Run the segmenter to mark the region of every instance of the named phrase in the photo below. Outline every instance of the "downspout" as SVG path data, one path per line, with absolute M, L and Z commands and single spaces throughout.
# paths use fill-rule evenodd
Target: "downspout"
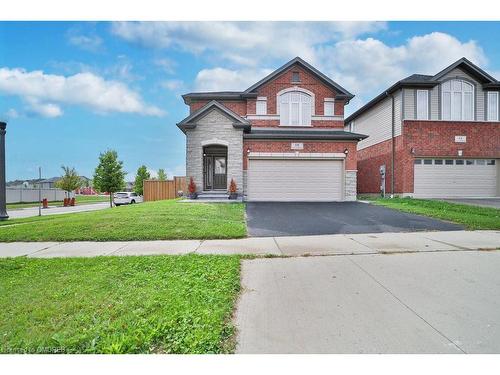
M 391 94 L 392 110 L 392 150 L 391 171 L 391 198 L 394 198 L 395 175 L 395 101 L 394 94 Z

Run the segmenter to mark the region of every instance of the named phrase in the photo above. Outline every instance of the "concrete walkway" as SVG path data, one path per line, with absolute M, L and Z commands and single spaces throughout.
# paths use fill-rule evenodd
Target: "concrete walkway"
M 229 240 L 203 240 L 150 241 L 82 242 L 28 242 L 0 243 L 0 257 L 9 257 L 22 256 L 46 258 L 57 257 L 73 257 L 138 255 L 179 254 L 195 253 L 200 254 L 243 254 L 289 256 L 320 255 L 337 255 L 391 253 L 408 252 L 423 252 L 488 249 L 500 249 L 500 231 L 452 231 L 448 232 L 379 233 L 367 234 L 351 234 L 281 237 L 258 237 Z
M 101 202 L 103 203 L 98 203 L 77 205 L 72 207 L 50 207 L 46 209 L 42 209 L 42 216 L 61 214 L 81 212 L 100 210 L 104 209 L 109 208 L 109 202 Z M 27 208 L 8 210 L 8 214 L 10 219 L 18 218 L 22 218 L 38 216 L 38 207 L 31 207 Z
M 242 261 L 242 293 L 239 299 L 234 321 L 237 331 L 237 353 L 421 353 L 500 353 L 500 272 L 500 251 L 444 251 L 383 255 L 379 254 L 318 257 L 268 258 L 248 259 Z

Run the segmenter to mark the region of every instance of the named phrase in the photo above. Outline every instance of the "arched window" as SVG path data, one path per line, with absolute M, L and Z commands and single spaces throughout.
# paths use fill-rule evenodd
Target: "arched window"
M 280 125 L 285 126 L 310 126 L 311 124 L 312 107 L 313 103 L 311 96 L 301 91 L 289 91 L 291 92 L 286 92 L 279 96 Z
M 474 108 L 474 86 L 470 83 L 466 81 L 455 79 L 442 83 L 442 120 L 473 120 Z

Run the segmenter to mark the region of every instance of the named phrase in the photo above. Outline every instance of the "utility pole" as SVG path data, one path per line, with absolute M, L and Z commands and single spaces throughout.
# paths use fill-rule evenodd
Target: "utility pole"
M 5 154 L 5 146 L 6 122 L 0 122 L 0 220 L 5 220 L 9 218 L 6 209 L 6 172 L 5 165 L 6 167 Z
M 41 167 L 39 167 L 39 182 L 38 186 L 39 190 L 38 192 L 39 208 L 39 212 L 38 216 L 41 216 L 41 184 Z

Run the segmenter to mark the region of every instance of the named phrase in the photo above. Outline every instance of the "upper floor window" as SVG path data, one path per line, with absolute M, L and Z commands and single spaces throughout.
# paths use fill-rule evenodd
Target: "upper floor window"
M 468 121 L 473 120 L 474 106 L 474 88 L 471 83 L 461 80 L 454 79 L 456 80 L 450 80 L 442 84 L 442 120 L 463 120 Z
M 489 91 L 487 94 L 487 120 L 490 121 L 499 121 L 499 92 L 493 92 Z
M 324 101 L 324 115 L 327 116 L 334 116 L 334 99 L 332 98 L 325 98 Z
M 292 74 L 292 82 L 295 83 L 300 82 L 300 75 L 298 71 L 293 71 Z
M 311 96 L 303 92 L 297 91 L 290 91 L 279 96 L 280 114 L 280 125 L 285 126 L 311 126 L 312 104 L 312 100 Z
M 258 97 L 256 103 L 256 114 L 259 115 L 266 115 L 267 113 L 267 98 L 265 97 Z
M 427 120 L 428 118 L 428 90 L 417 90 L 416 105 L 417 103 L 417 119 L 420 120 Z

